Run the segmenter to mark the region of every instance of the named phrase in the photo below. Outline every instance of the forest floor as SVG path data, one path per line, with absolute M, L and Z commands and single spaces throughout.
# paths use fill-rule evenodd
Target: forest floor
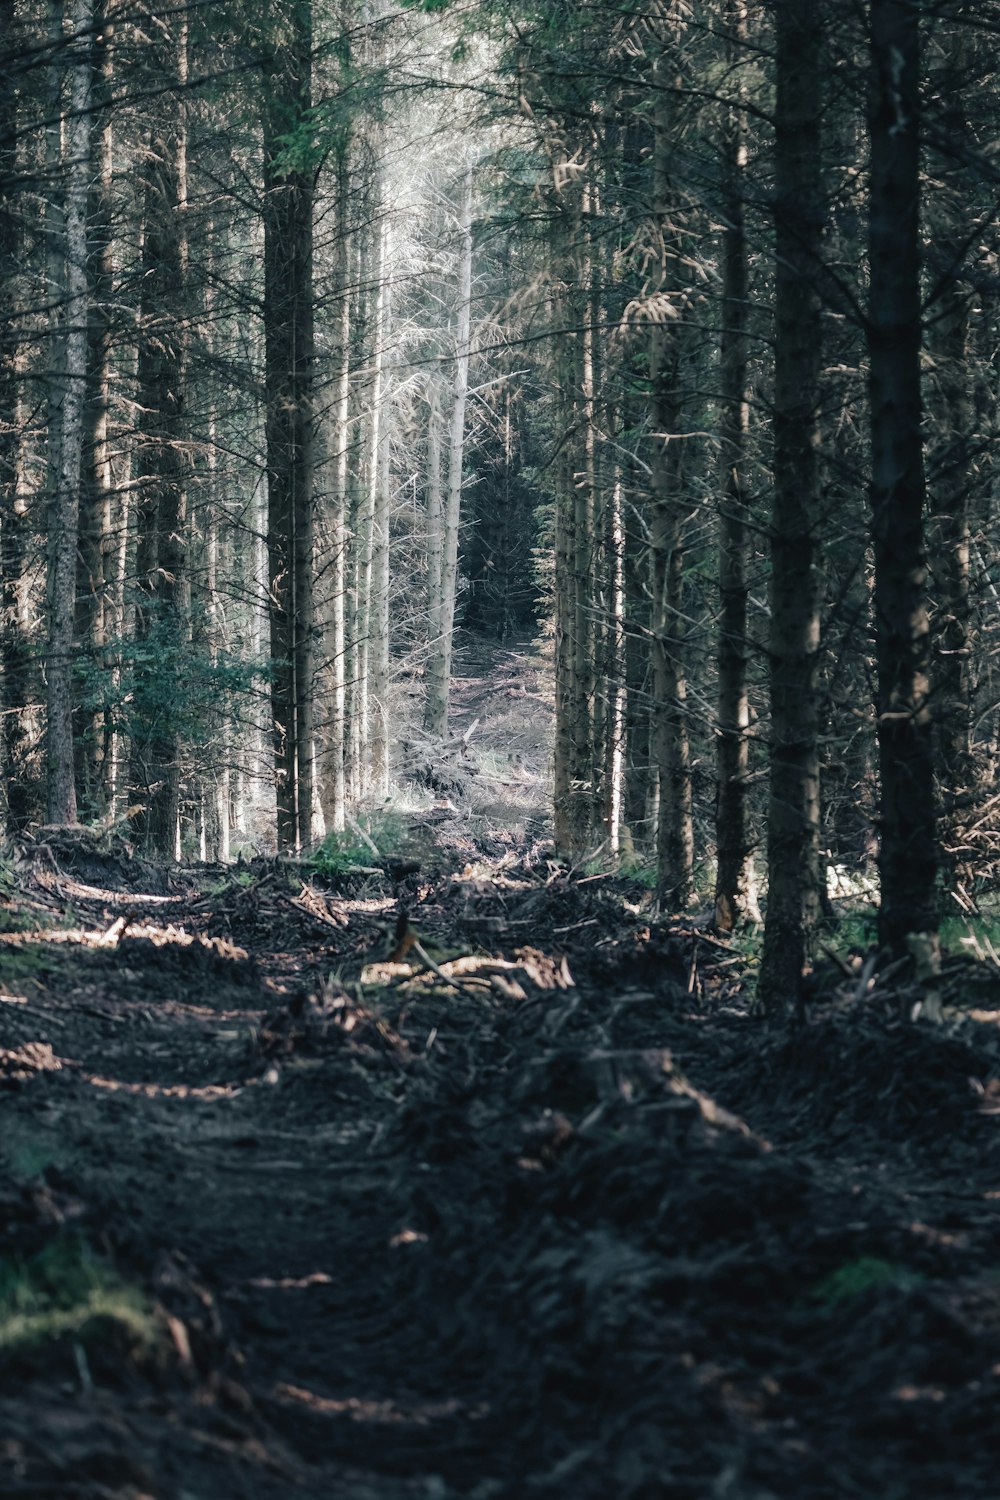
M 348 1500 L 659 1500 L 996 1497 L 1000 1481 L 1000 969 L 968 964 L 945 1026 L 910 1020 L 906 997 L 834 980 L 801 1026 L 769 1032 L 740 989 L 746 957 L 689 923 L 652 923 L 641 886 L 555 866 L 539 825 L 529 732 L 511 787 L 508 820 L 445 805 L 410 814 L 403 856 L 421 867 L 401 877 L 341 870 L 320 878 L 286 863 L 159 870 L 86 838 L 38 838 L 11 866 L 0 916 L 0 1495 L 181 1500 L 344 1497 Z M 534 723 L 529 684 L 509 701 Z M 494 686 L 468 709 L 504 704 Z

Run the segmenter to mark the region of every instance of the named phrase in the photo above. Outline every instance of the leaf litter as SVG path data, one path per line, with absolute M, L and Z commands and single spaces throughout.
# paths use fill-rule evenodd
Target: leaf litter
M 975 1012 L 941 1027 L 914 1020 L 890 987 L 857 1004 L 818 1003 L 804 1025 L 772 1033 L 751 1012 L 731 950 L 690 923 L 656 924 L 629 881 L 573 876 L 546 859 L 533 834 L 499 855 L 457 848 L 453 831 L 400 880 L 385 872 L 322 882 L 283 862 L 259 861 L 244 872 L 131 870 L 126 854 L 54 841 L 24 857 L 12 901 L 33 913 L 31 933 L 0 936 L 0 1207 L 0 1488 L 5 1497 L 276 1496 L 606 1499 L 990 1495 L 1000 1455 L 1000 1283 L 996 1267 L 1000 986 L 976 971 Z M 38 1338 L 4 1341 L 3 1315 L 22 1317 L 31 1298 Z M 417 935 L 400 958 L 400 931 Z

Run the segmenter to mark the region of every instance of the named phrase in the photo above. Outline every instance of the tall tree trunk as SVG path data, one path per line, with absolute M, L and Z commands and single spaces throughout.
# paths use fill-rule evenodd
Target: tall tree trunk
M 65 319 L 64 368 L 57 378 L 61 387 L 58 403 L 61 430 L 56 485 L 50 509 L 48 567 L 49 626 L 46 655 L 47 695 L 48 822 L 73 825 L 77 819 L 73 748 L 73 662 L 76 570 L 87 356 L 87 211 L 90 174 L 90 112 L 92 69 L 91 55 L 93 14 L 89 0 L 75 0 L 71 21 L 75 38 L 69 48 L 69 118 L 66 132 L 65 279 Z
M 374 801 L 382 801 L 388 795 L 390 764 L 389 681 L 390 644 L 390 502 L 391 464 L 389 406 L 390 383 L 387 356 L 383 356 L 383 366 L 379 392 L 379 419 L 374 431 L 370 609 L 369 618 L 369 692 L 371 785 L 370 794 Z M 386 344 L 390 336 L 392 312 L 388 246 L 386 246 L 378 331 L 379 343 Z
M 604 817 L 611 859 L 617 862 L 622 853 L 622 830 L 624 819 L 624 763 L 626 739 L 626 669 L 624 539 L 622 511 L 622 482 L 620 468 L 615 464 L 611 478 L 610 495 L 605 514 L 605 548 L 607 563 L 607 616 L 605 630 L 604 677 L 606 694 L 604 740 Z
M 820 55 L 821 26 L 816 10 L 793 0 L 779 0 L 775 7 L 777 86 L 775 128 L 775 332 L 773 502 L 771 519 L 770 784 L 768 815 L 768 896 L 759 995 L 767 1014 L 779 1017 L 798 996 L 819 900 L 819 779 L 817 682 L 820 636 L 820 593 L 815 530 L 818 518 L 818 388 L 821 352 L 820 302 L 817 285 L 822 226 L 820 135 L 821 88 Z
M 314 375 L 313 280 L 313 170 L 288 157 L 287 142 L 301 126 L 311 103 L 312 24 L 311 0 L 288 0 L 285 17 L 289 34 L 265 61 L 264 176 L 264 310 L 270 644 L 272 661 L 271 700 L 277 792 L 277 837 L 280 850 L 298 850 L 310 840 L 312 803 L 313 579 L 313 399 Z
M 570 441 L 565 436 L 555 465 L 554 562 L 554 673 L 555 719 L 553 765 L 553 811 L 555 848 L 564 857 L 574 857 L 584 851 L 579 829 L 574 722 L 577 701 L 574 680 L 574 640 L 576 583 L 574 535 L 575 501 Z M 571 389 L 571 335 L 564 330 L 553 340 L 558 410 L 563 415 L 571 405 L 566 393 Z M 558 226 L 554 232 L 552 278 L 555 305 L 560 306 L 559 290 L 563 274 L 562 231 Z
M 598 555 L 601 528 L 598 519 L 599 500 L 596 478 L 594 306 L 593 301 L 594 264 L 591 217 L 593 199 L 591 184 L 585 180 L 573 185 L 577 211 L 575 265 L 568 295 L 574 352 L 573 491 L 574 654 L 572 676 L 575 702 L 572 716 L 575 808 L 580 848 L 592 848 L 602 842 L 598 789 L 603 760 L 602 725 L 597 709 Z
M 937 954 L 935 804 L 929 684 L 929 634 L 923 518 L 925 497 L 920 369 L 921 327 L 920 269 L 919 10 L 908 0 L 872 0 L 870 12 L 873 83 L 871 130 L 869 343 L 872 458 L 872 529 L 874 545 L 878 731 L 881 769 L 880 930 L 882 940 L 896 956 L 912 953 L 924 977 L 933 969 Z
M 11 72 L 0 75 L 0 286 L 4 300 L 0 328 L 0 707 L 2 714 L 0 765 L 6 797 L 6 829 L 9 835 L 24 832 L 33 811 L 28 777 L 28 738 L 26 720 L 31 670 L 31 657 L 26 618 L 26 517 L 21 475 L 22 471 L 19 353 L 16 305 L 20 242 L 14 199 L 17 170 L 17 93 Z M 15 35 L 16 9 L 14 0 L 1 0 L 0 28 L 7 39 Z
M 337 201 L 333 263 L 332 323 L 333 327 L 333 383 L 331 393 L 326 531 L 331 551 L 326 565 L 325 636 L 325 716 L 320 793 L 327 831 L 342 832 L 345 826 L 345 767 L 347 532 L 351 325 L 350 269 L 351 261 L 349 143 L 343 140 L 338 147 L 336 178 Z
M 472 257 L 473 246 L 472 219 L 474 166 L 470 160 L 463 178 L 458 223 L 459 237 L 454 379 L 450 431 L 447 493 L 444 514 L 441 583 L 441 627 L 439 639 L 428 660 L 427 679 L 426 726 L 431 733 L 443 738 L 447 731 L 457 578 L 458 549 L 465 446 L 465 420 L 470 354 Z
M 346 553 L 345 616 L 345 712 L 344 757 L 345 800 L 348 806 L 355 806 L 363 799 L 363 757 L 361 735 L 361 678 L 362 656 L 361 629 L 362 608 L 360 596 L 365 557 L 363 531 L 370 490 L 369 430 L 371 421 L 372 309 L 371 287 L 377 227 L 370 222 L 370 207 L 364 209 L 367 221 L 357 234 L 352 273 L 354 284 L 350 310 L 352 366 L 367 376 L 351 381 L 349 420 L 353 461 L 349 464 Z
M 749 503 L 747 480 L 749 431 L 748 260 L 744 215 L 746 156 L 746 114 L 737 104 L 724 115 L 722 144 L 725 180 L 724 228 L 722 234 L 723 288 L 720 362 L 721 392 L 719 434 L 722 457 L 722 491 L 719 520 L 719 589 L 721 606 L 718 642 L 718 732 L 716 742 L 717 797 L 716 810 L 717 877 L 715 895 L 715 924 L 724 933 L 747 921 L 760 921 L 752 847 L 748 823 L 749 719 L 747 611 L 749 590 L 750 534 L 747 523 Z M 738 67 L 746 40 L 746 0 L 728 0 L 726 19 L 730 34 L 725 48 L 730 63 Z
M 970 587 L 970 507 L 975 478 L 970 449 L 973 432 L 972 383 L 969 371 L 969 318 L 972 290 L 962 279 L 972 211 L 962 191 L 963 167 L 957 159 L 937 163 L 933 174 L 940 179 L 929 205 L 931 294 L 927 306 L 927 350 L 930 357 L 930 380 L 935 384 L 935 422 L 930 431 L 933 444 L 931 536 L 936 609 L 933 631 L 934 654 L 932 675 L 938 771 L 941 790 L 941 834 L 943 862 L 951 880 L 957 879 L 971 851 L 964 849 L 966 828 L 974 819 L 976 768 L 972 737 L 972 605 Z M 954 23 L 940 22 L 933 71 L 940 105 L 939 128 L 955 154 L 967 135 L 964 112 L 969 44 Z
M 106 0 L 100 0 L 95 15 L 92 141 L 93 181 L 90 194 L 89 250 L 90 318 L 88 333 L 88 360 L 76 610 L 76 635 L 90 680 L 80 683 L 84 698 L 91 701 L 76 714 L 77 797 L 90 818 L 106 813 L 111 789 L 113 727 L 110 709 L 95 706 L 96 690 L 111 668 L 104 655 L 111 635 L 111 597 L 114 578 L 113 489 L 109 427 L 111 360 L 113 135 L 110 108 L 113 26 L 108 22 Z
M 380 538 L 386 525 L 388 478 L 383 460 L 388 455 L 384 450 L 384 376 L 389 306 L 389 295 L 386 277 L 387 226 L 380 221 L 377 231 L 376 286 L 372 339 L 373 373 L 369 398 L 368 446 L 365 471 L 367 482 L 358 541 L 358 687 L 357 698 L 358 736 L 362 763 L 360 786 L 361 795 L 371 795 L 373 775 L 369 752 L 373 743 L 372 716 L 384 710 L 373 680 L 381 674 L 383 658 L 387 677 L 388 648 L 373 640 L 373 624 L 381 631 L 382 620 L 381 599 L 375 609 L 373 577 L 376 522 Z M 383 769 L 380 754 L 379 783 L 387 787 L 387 763 Z M 378 575 L 381 589 L 383 566 L 380 550 Z M 388 682 L 384 682 L 378 691 L 384 694 Z
M 439 650 L 444 628 L 443 609 L 444 505 L 442 473 L 442 418 L 439 382 L 432 376 L 428 401 L 426 423 L 426 531 L 428 676 L 430 672 L 430 661 Z M 430 704 L 428 700 L 428 727 L 431 719 Z
M 137 646 L 147 648 L 148 666 L 139 657 L 133 699 L 132 781 L 144 810 L 134 826 L 146 846 L 166 858 L 176 854 L 179 827 L 181 736 L 178 710 L 183 698 L 184 665 L 189 635 L 187 582 L 189 441 L 187 400 L 188 358 L 187 135 L 182 92 L 187 76 L 186 23 L 182 17 L 174 46 L 162 50 L 162 69 L 176 86 L 163 97 L 163 119 L 150 135 L 145 172 L 142 323 L 138 378 L 141 418 L 135 630 Z
M 650 554 L 652 599 L 653 735 L 659 785 L 659 811 L 657 831 L 657 893 L 660 904 L 671 911 L 686 908 L 693 893 L 693 833 L 689 738 L 687 725 L 686 634 L 683 591 L 685 534 L 688 508 L 684 494 L 684 453 L 681 384 L 683 376 L 683 337 L 672 325 L 678 313 L 670 295 L 672 286 L 683 284 L 684 247 L 679 241 L 681 213 L 670 174 L 676 148 L 673 68 L 677 52 L 672 38 L 663 36 L 654 76 L 653 211 L 659 261 L 651 310 L 650 361 L 652 432 L 650 519 Z

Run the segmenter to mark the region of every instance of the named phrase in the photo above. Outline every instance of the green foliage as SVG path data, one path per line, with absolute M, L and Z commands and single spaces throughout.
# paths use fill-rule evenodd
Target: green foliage
M 342 833 L 330 833 L 308 859 L 309 868 L 318 875 L 329 878 L 346 874 L 359 867 L 371 867 L 376 857 L 367 843 L 355 830 L 349 828 Z M 367 816 L 362 825 L 382 858 L 399 853 L 406 839 L 407 833 L 405 821 L 389 808 Z
M 917 1273 L 877 1257 L 862 1256 L 843 1265 L 820 1280 L 812 1287 L 808 1295 L 809 1301 L 828 1307 L 835 1307 L 850 1301 L 871 1290 L 892 1286 L 905 1288 L 917 1285 L 922 1279 Z
M 149 1346 L 156 1337 L 152 1314 L 139 1290 L 123 1281 L 113 1270 L 98 1258 L 81 1235 L 66 1233 L 29 1259 L 7 1258 L 0 1260 L 0 1353 L 28 1352 L 68 1337 L 85 1346 L 103 1342 L 118 1332 L 134 1345 Z
M 655 862 L 635 856 L 631 859 L 623 859 L 619 867 L 618 872 L 621 876 L 650 891 L 654 890 L 656 886 L 656 869 Z
M 297 175 L 312 176 L 323 157 L 323 148 L 318 140 L 314 111 L 305 112 L 293 129 L 280 136 L 277 141 L 278 149 L 273 156 L 272 169 L 277 178 L 289 178 Z
M 17 985 L 36 978 L 44 969 L 50 957 L 43 944 L 37 943 L 19 943 L 3 947 L 0 951 L 0 983 Z
M 189 639 L 186 631 L 179 632 L 174 619 L 153 609 L 148 632 L 142 640 L 113 640 L 99 659 L 85 656 L 78 664 L 76 687 L 82 717 L 101 714 L 113 720 L 119 729 L 140 745 L 152 743 L 174 733 L 208 766 L 215 756 L 219 705 L 249 696 L 268 673 L 267 663 L 222 650 L 213 655 Z M 120 665 L 117 674 L 109 670 L 111 661 Z M 196 642 L 200 634 L 196 619 L 194 633 Z

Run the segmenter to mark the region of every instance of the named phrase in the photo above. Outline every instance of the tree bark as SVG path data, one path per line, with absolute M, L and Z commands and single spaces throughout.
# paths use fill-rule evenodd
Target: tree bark
M 145 168 L 142 319 L 138 380 L 141 417 L 135 632 L 137 646 L 132 731 L 132 785 L 143 810 L 133 826 L 145 846 L 164 857 L 174 857 L 178 847 L 182 735 L 179 721 L 189 632 L 187 580 L 189 447 L 188 380 L 188 256 L 186 214 L 187 188 L 187 133 L 182 92 L 187 77 L 186 22 L 181 18 L 175 45 L 162 48 L 162 71 L 175 85 L 163 98 L 162 119 L 150 135 Z
M 114 581 L 113 486 L 109 432 L 112 345 L 111 330 L 113 282 L 112 235 L 113 137 L 110 107 L 113 25 L 108 21 L 106 0 L 100 0 L 95 10 L 92 141 L 93 180 L 90 192 L 88 273 L 90 310 L 85 422 L 76 608 L 76 636 L 88 678 L 81 685 L 85 699 L 91 700 L 77 712 L 75 738 L 78 801 L 90 818 L 106 815 L 112 788 L 112 751 L 114 732 L 111 707 L 95 707 L 100 685 L 112 667 L 105 657 L 111 633 L 112 586 Z
M 926 344 L 935 399 L 935 421 L 929 433 L 933 448 L 930 527 L 932 566 L 936 607 L 933 629 L 932 689 L 941 809 L 942 862 L 949 880 L 958 880 L 969 857 L 965 831 L 974 818 L 977 773 L 972 734 L 972 604 L 970 584 L 970 506 L 976 479 L 971 456 L 974 423 L 969 365 L 969 330 L 972 289 L 962 278 L 973 210 L 962 190 L 963 169 L 958 159 L 946 159 L 935 165 L 934 174 L 939 180 L 929 204 L 931 294 L 928 300 Z M 969 45 L 962 32 L 946 21 L 940 23 L 933 69 L 936 96 L 942 101 L 937 124 L 955 158 L 968 134 L 964 110 Z
M 49 624 L 46 654 L 47 701 L 48 821 L 71 826 L 77 822 L 73 745 L 73 666 L 76 570 L 87 355 L 87 210 L 90 175 L 90 111 L 92 72 L 91 56 L 93 15 L 90 0 L 75 0 L 71 21 L 74 37 L 69 49 L 69 116 L 66 133 L 65 270 L 64 368 L 58 375 L 60 433 L 56 485 L 50 508 L 48 566 Z
M 717 877 L 715 895 L 715 925 L 720 932 L 728 932 L 746 922 L 760 922 L 752 844 L 748 825 L 749 719 L 747 611 L 749 590 L 750 534 L 748 526 L 749 360 L 747 332 L 749 279 L 744 207 L 746 160 L 746 113 L 737 102 L 724 115 L 722 144 L 725 191 L 722 266 L 723 277 L 719 433 L 723 469 L 718 539 L 720 612 L 718 643 L 718 732 L 716 742 L 717 801 L 716 806 Z M 747 37 L 745 0 L 728 0 L 726 18 L 730 33 L 726 46 L 728 61 L 738 67 Z
M 876 568 L 875 597 L 878 732 L 881 770 L 880 936 L 895 956 L 913 953 L 922 972 L 934 962 L 937 944 L 935 801 L 929 685 L 929 634 L 923 518 L 925 498 L 920 367 L 921 333 L 920 265 L 919 10 L 908 0 L 871 0 L 872 83 L 869 252 L 870 258 L 869 341 L 872 462 L 872 529 Z
M 677 144 L 674 132 L 674 87 L 671 64 L 676 60 L 674 42 L 664 36 L 654 75 L 657 92 L 654 110 L 653 173 L 653 213 L 659 261 L 651 310 L 650 371 L 652 402 L 652 434 L 650 516 L 650 555 L 652 600 L 653 742 L 659 785 L 659 812 L 657 824 L 657 896 L 662 908 L 683 911 L 693 895 L 693 833 L 690 752 L 687 721 L 686 634 L 684 603 L 684 551 L 688 509 L 684 493 L 684 452 L 681 383 L 683 376 L 683 337 L 672 323 L 682 315 L 673 294 L 684 282 L 681 214 L 670 172 Z
M 816 10 L 793 0 L 779 0 L 775 7 L 777 86 L 775 128 L 775 330 L 773 501 L 771 520 L 770 783 L 768 814 L 768 899 L 758 998 L 769 1015 L 778 1017 L 798 998 L 819 902 L 819 775 L 817 679 L 820 637 L 820 591 L 816 541 L 819 477 L 818 391 L 822 345 L 818 280 L 822 225 L 820 136 L 821 88 L 820 57 L 821 26 Z
M 342 832 L 345 826 L 345 768 L 347 533 L 351 325 L 350 271 L 351 256 L 349 142 L 343 139 L 338 146 L 336 177 L 337 200 L 333 265 L 332 323 L 334 328 L 333 371 L 329 425 L 329 484 L 326 499 L 326 534 L 330 550 L 326 570 L 324 698 L 326 724 L 322 738 L 320 793 L 327 831 Z
M 369 622 L 370 650 L 370 689 L 369 696 L 371 763 L 370 793 L 374 801 L 382 801 L 388 795 L 390 764 L 389 680 L 390 638 L 390 501 L 391 463 L 389 412 L 389 381 L 388 359 L 384 356 L 379 392 L 379 419 L 374 431 L 370 609 Z M 378 337 L 383 345 L 390 336 L 392 311 L 388 245 L 385 251 Z
M 458 550 L 464 461 L 465 421 L 470 355 L 472 256 L 473 249 L 472 218 L 474 167 L 470 160 L 463 177 L 458 222 L 459 233 L 454 375 L 448 456 L 448 477 L 443 526 L 440 635 L 429 656 L 427 674 L 426 727 L 434 735 L 443 738 L 447 732 L 457 579 Z
M 0 75 L 0 286 L 3 298 L 0 340 L 0 706 L 3 726 L 0 738 L 0 761 L 6 800 L 6 830 L 8 834 L 24 833 L 32 815 L 32 796 L 29 784 L 27 714 L 31 676 L 31 656 L 26 617 L 26 504 L 22 486 L 21 408 L 17 296 L 21 245 L 15 206 L 15 182 L 18 170 L 17 135 L 17 90 L 11 73 Z M 8 40 L 15 34 L 16 10 L 14 0 L 1 0 L 0 31 Z
M 265 61 L 264 142 L 264 304 L 266 439 L 268 484 L 268 558 L 270 640 L 272 661 L 271 698 L 277 802 L 277 837 L 279 850 L 299 850 L 310 840 L 312 799 L 313 537 L 314 343 L 313 310 L 313 172 L 287 152 L 288 139 L 300 129 L 311 102 L 312 29 L 310 0 L 289 0 L 283 18 L 289 31 Z

